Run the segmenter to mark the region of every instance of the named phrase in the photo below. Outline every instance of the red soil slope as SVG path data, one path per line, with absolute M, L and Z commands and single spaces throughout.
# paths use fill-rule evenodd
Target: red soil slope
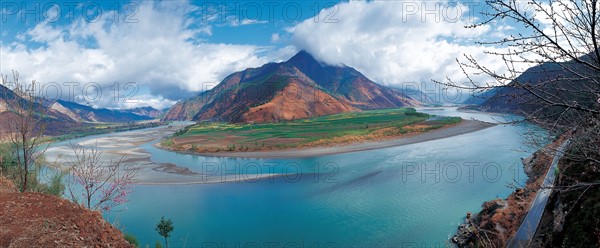
M 291 82 L 269 102 L 249 109 L 244 115 L 244 120 L 247 122 L 251 121 L 260 122 L 268 122 L 276 120 L 287 120 L 302 119 L 325 115 L 355 111 L 359 110 L 349 105 L 346 101 L 336 99 L 331 96 L 313 88 L 308 85 L 301 83 L 291 78 Z
M 124 238 L 123 234 L 104 220 L 99 212 L 91 211 L 69 201 L 55 196 L 29 192 L 23 194 L 16 191 L 14 185 L 9 181 L 0 176 L 0 247 L 133 247 Z

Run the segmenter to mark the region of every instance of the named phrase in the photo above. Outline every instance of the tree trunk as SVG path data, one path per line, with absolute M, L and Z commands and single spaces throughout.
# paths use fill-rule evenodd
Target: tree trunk
M 28 162 L 29 162 L 26 156 L 28 155 L 25 155 L 24 157 L 24 169 L 23 190 L 22 190 L 23 192 L 27 191 L 28 185 Z M 25 154 L 25 150 L 24 153 Z

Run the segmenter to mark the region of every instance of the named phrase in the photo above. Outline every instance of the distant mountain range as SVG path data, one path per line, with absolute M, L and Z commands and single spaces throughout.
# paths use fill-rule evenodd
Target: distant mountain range
M 420 106 L 421 102 L 405 94 L 399 90 L 383 86 L 375 83 L 353 68 L 346 66 L 334 66 L 325 64 L 318 61 L 311 55 L 305 51 L 301 51 L 286 62 L 280 63 L 269 63 L 257 68 L 250 68 L 243 71 L 233 73 L 212 89 L 201 93 L 197 96 L 177 103 L 166 113 L 164 120 L 210 120 L 232 122 L 268 122 L 299 119 L 339 113 L 372 109 L 394 108 L 408 106 Z
M 160 115 L 160 111 L 149 107 L 124 110 L 114 110 L 103 108 L 96 109 L 88 106 L 73 102 L 58 100 L 54 101 L 48 101 L 45 105 L 49 106 L 50 112 L 57 112 L 67 116 L 71 120 L 77 122 L 130 122 L 154 119 Z
M 152 118 L 152 119 L 156 118 L 160 118 L 166 111 L 156 109 L 152 107 L 148 106 L 144 107 L 141 107 L 121 110 L 122 112 L 126 112 L 135 114 L 139 116 L 143 116 Z
M 114 110 L 103 108 L 98 109 L 77 103 L 61 100 L 38 99 L 34 103 L 38 105 L 34 108 L 44 114 L 44 121 L 48 128 L 50 133 L 55 133 L 63 129 L 67 130 L 67 127 L 76 127 L 83 123 L 99 123 L 122 122 L 131 122 L 149 120 L 157 118 L 162 115 L 162 111 L 149 107 L 121 110 Z M 32 102 L 0 84 L 0 119 L 10 118 L 11 113 L 9 105 L 7 101 L 22 101 L 24 106 Z

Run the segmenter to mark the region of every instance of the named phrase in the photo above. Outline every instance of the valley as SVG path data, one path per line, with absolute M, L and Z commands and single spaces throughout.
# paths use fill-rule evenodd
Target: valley
M 319 2 L 295 1 L 274 2 L 272 7 L 284 4 L 283 13 L 264 10 L 260 4 L 231 1 L 212 3 L 189 1 L 131 1 L 94 4 L 95 10 L 76 4 L 86 15 L 65 14 L 70 20 L 48 20 L 53 13 L 58 19 L 66 17 L 59 4 L 30 2 L 2 4 L 3 27 L 0 60 L 0 247 L 223 247 L 600 247 L 600 57 L 598 1 L 485 1 L 480 4 L 429 2 L 408 6 L 406 1 L 333 1 L 328 7 Z M 462 15 L 454 21 L 435 11 L 440 7 Z M 291 6 L 298 10 L 298 20 L 289 20 Z M 258 16 L 242 16 L 252 5 Z M 243 11 L 229 16 L 218 16 L 230 10 Z
M 408 137 L 392 140 L 409 142 L 375 149 L 363 149 L 352 152 L 319 154 L 325 147 L 305 150 L 309 156 L 248 156 L 254 152 L 239 152 L 241 157 L 225 156 L 208 156 L 168 151 L 153 146 L 194 122 L 175 122 L 159 127 L 79 138 L 69 142 L 88 147 L 99 146 L 104 152 L 106 161 L 125 155 L 128 163 L 140 168 L 128 202 L 113 212 L 106 213 L 105 218 L 112 222 L 118 220 L 125 232 L 134 234 L 143 243 L 153 243 L 156 235 L 151 227 L 154 220 L 146 216 L 169 215 L 179 227 L 174 231 L 172 245 L 226 243 L 230 245 L 249 242 L 255 239 L 270 240 L 275 235 L 279 241 L 297 243 L 303 240 L 323 244 L 332 243 L 339 247 L 356 246 L 390 246 L 408 240 L 429 246 L 442 245 L 454 231 L 465 211 L 477 211 L 482 202 L 495 195 L 503 198 L 513 191 L 505 185 L 514 181 L 524 182 L 527 178 L 519 159 L 535 151 L 531 148 L 521 146 L 525 134 L 534 130 L 544 136 L 544 131 L 528 125 L 507 126 L 492 125 L 449 136 L 453 128 L 468 123 L 498 123 L 517 116 L 505 116 L 474 111 L 463 112 L 453 108 L 417 108 L 415 113 L 422 113 L 421 117 L 405 116 L 407 109 L 367 111 L 361 113 L 334 115 L 305 120 L 314 129 L 324 122 L 341 122 L 364 126 L 358 117 L 364 114 L 372 122 L 377 115 L 381 124 L 392 120 L 416 122 L 426 119 L 457 116 L 463 119 L 460 123 Z M 48 161 L 63 161 L 71 157 L 67 141 L 52 144 L 46 153 Z M 321 230 L 334 230 L 343 222 L 349 227 L 343 232 L 325 232 Z M 290 123 L 268 123 L 280 129 Z M 276 150 L 270 155 L 285 154 L 290 151 Z M 415 138 L 442 135 L 415 142 Z M 299 135 L 311 130 L 292 129 Z M 470 152 L 457 153 L 457 146 Z M 246 230 L 243 232 L 226 232 L 222 230 Z M 255 136 L 272 135 L 262 131 Z M 342 132 L 348 128 L 339 128 L 337 132 Z M 316 225 L 325 229 L 314 229 Z M 196 126 L 190 126 L 189 133 Z M 216 222 L 221 228 L 214 228 Z
M 449 137 L 478 130 L 492 126 L 493 124 L 468 120 L 463 120 L 459 117 L 436 116 L 418 112 L 412 108 L 373 110 L 322 116 L 314 118 L 274 123 L 242 124 L 203 122 L 190 126 L 157 144 L 157 147 L 174 151 L 214 156 L 255 157 L 292 157 L 313 156 L 382 148 L 387 147 Z
M 122 202 L 115 212 L 106 212 L 105 220 L 124 222 L 123 231 L 135 234 L 143 243 L 151 243 L 154 235 L 144 227 L 152 225 L 140 217 L 168 214 L 186 230 L 199 234 L 189 240 L 194 244 L 213 242 L 247 242 L 255 237 L 267 241 L 273 234 L 289 242 L 298 242 L 300 237 L 293 233 L 305 233 L 312 242 L 335 242 L 338 246 L 390 246 L 408 240 L 435 246 L 445 243 L 456 229 L 465 210 L 474 211 L 491 195 L 508 196 L 512 191 L 504 185 L 513 182 L 525 182 L 526 177 L 519 159 L 535 151 L 532 147 L 521 148 L 525 133 L 534 132 L 545 138 L 547 134 L 534 125 L 503 126 L 498 124 L 523 119 L 514 115 L 488 113 L 451 107 L 429 107 L 397 89 L 378 85 L 351 67 L 326 65 L 318 61 L 305 51 L 301 51 L 285 62 L 271 63 L 231 74 L 214 88 L 180 101 L 165 112 L 148 107 L 123 110 L 98 109 L 76 103 L 14 96 L 18 103 L 33 103 L 48 116 L 41 120 L 49 129 L 43 134 L 52 144 L 42 143 L 45 165 L 37 168 L 49 174 L 63 174 L 70 181 L 78 178 L 68 172 L 78 156 L 73 146 L 101 151 L 98 162 L 104 164 L 120 161 L 128 166 L 116 170 L 121 175 L 133 170 L 137 173 L 131 182 L 131 202 Z M 266 221 L 248 234 L 222 234 L 209 229 L 204 222 L 190 220 L 201 218 L 208 223 L 225 220 L 220 227 L 234 229 L 258 220 Z M 341 223 L 348 223 L 351 229 L 338 235 L 311 231 L 313 226 L 323 226 L 330 231 Z M 219 212 L 222 207 L 229 207 L 246 205 L 252 216 Z M 269 218 L 273 213 L 286 223 L 297 222 L 300 226 L 273 230 L 278 221 Z M 161 204 L 145 209 L 157 196 L 179 206 L 176 210 Z M 280 197 L 297 199 L 294 206 L 281 201 Z M 9 118 L 16 118 L 8 107 L 1 114 Z M 373 226 L 363 225 L 374 219 L 385 225 Z M 452 206 L 442 214 L 436 206 Z M 418 235 L 413 232 L 414 225 L 420 226 L 422 234 Z M 180 190 L 190 192 L 177 198 Z M 296 216 L 306 216 L 305 220 L 299 221 Z M 356 206 L 356 199 L 366 199 Z M 441 221 L 445 225 L 431 228 Z M 173 241 L 180 246 L 186 242 Z M 255 197 L 265 201 L 256 203 Z M 176 232 L 178 238 L 184 233 Z

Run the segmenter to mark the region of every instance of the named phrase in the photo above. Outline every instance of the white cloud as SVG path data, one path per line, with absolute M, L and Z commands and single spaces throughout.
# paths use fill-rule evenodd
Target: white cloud
M 279 42 L 280 40 L 280 35 L 277 33 L 273 33 L 271 36 L 271 42 L 276 43 L 274 42 Z
M 205 42 L 212 34 L 212 28 L 205 19 L 204 15 L 197 16 L 198 7 L 183 1 L 152 2 L 142 1 L 135 16 L 137 23 L 111 22 L 112 13 L 107 12 L 96 22 L 90 23 L 80 19 L 64 27 L 50 23 L 40 23 L 23 33 L 17 34 L 21 39 L 11 44 L 0 43 L 0 71 L 6 74 L 12 69 L 20 71 L 23 81 L 37 80 L 43 82 L 79 82 L 82 86 L 92 81 L 103 87 L 103 98 L 94 104 L 103 107 L 131 107 L 149 105 L 158 108 L 164 108 L 172 103 L 219 81 L 232 72 L 274 61 L 278 62 L 287 59 L 300 49 L 306 49 L 319 59 L 332 64 L 345 64 L 354 67 L 376 82 L 389 85 L 398 85 L 403 82 L 428 82 L 432 79 L 443 80 L 447 75 L 458 81 L 465 80 L 455 60 L 465 54 L 471 54 L 494 70 L 500 70 L 504 66 L 497 57 L 484 55 L 485 48 L 471 42 L 499 31 L 509 31 L 510 27 L 494 27 L 486 26 L 476 29 L 464 29 L 464 25 L 469 24 L 467 18 L 457 21 L 451 13 L 459 13 L 464 16 L 471 10 L 465 5 L 443 5 L 435 7 L 442 11 L 440 16 L 424 15 L 420 12 L 413 13 L 406 7 L 416 2 L 394 1 L 352 1 L 338 4 L 336 9 L 323 9 L 317 22 L 312 17 L 294 26 L 284 27 L 271 35 L 271 42 L 285 44 L 290 36 L 293 45 L 277 48 L 251 45 L 217 44 Z M 114 102 L 112 87 L 115 82 L 135 82 L 143 90 L 137 95 L 138 103 Z M 251 19 L 236 20 L 229 19 L 231 26 L 249 25 L 265 22 Z M 336 19 L 338 23 L 328 23 L 323 21 Z M 40 45 L 33 48 L 27 43 L 36 43 Z M 420 1 L 416 8 L 424 8 Z M 435 8 L 427 4 L 428 9 Z
M 20 71 L 22 81 L 30 81 L 34 79 L 43 83 L 54 82 L 61 84 L 65 82 L 79 82 L 82 86 L 92 81 L 103 87 L 103 97 L 94 104 L 104 107 L 129 107 L 130 103 L 119 102 L 115 104 L 110 87 L 115 83 L 134 82 L 149 93 L 137 96 L 140 101 L 136 106 L 147 104 L 157 108 L 163 108 L 177 100 L 189 96 L 193 92 L 203 91 L 203 82 L 216 82 L 235 71 L 258 66 L 270 61 L 275 52 L 264 52 L 265 48 L 252 45 L 215 44 L 203 42 L 203 38 L 211 34 L 210 26 L 191 26 L 202 22 L 193 20 L 189 14 L 195 7 L 183 2 L 160 2 L 142 1 L 135 17 L 138 23 L 113 23 L 110 19 L 113 13 L 106 13 L 96 22 L 90 23 L 80 19 L 66 26 L 61 26 L 43 22 L 28 30 L 24 35 L 27 41 L 42 44 L 36 48 L 18 43 L 0 45 L 0 71 L 6 75 L 12 69 Z M 67 94 L 66 89 L 63 89 L 63 99 Z M 81 87 L 74 92 L 81 92 Z
M 480 60 L 494 70 L 501 70 L 503 66 L 502 61 L 496 57 L 487 55 L 483 52 L 490 49 L 477 45 L 472 42 L 495 31 L 489 26 L 472 29 L 467 29 L 463 26 L 471 24 L 472 18 L 468 6 L 447 4 L 438 1 L 439 6 L 429 1 L 418 2 L 396 1 L 352 1 L 338 4 L 336 13 L 333 9 L 323 9 L 321 15 L 335 13 L 335 23 L 316 22 L 311 18 L 289 29 L 294 43 L 300 49 L 305 49 L 319 59 L 329 64 L 344 64 L 354 67 L 371 79 L 379 83 L 398 86 L 403 82 L 431 83 L 431 79 L 443 80 L 448 76 L 458 81 L 467 82 L 456 62 L 456 58 L 463 58 L 463 54 L 469 54 Z M 439 11 L 437 15 L 421 11 L 425 8 Z M 463 17 L 458 19 L 457 13 Z M 485 80 L 481 77 L 476 79 Z
M 234 16 L 228 16 L 226 19 L 226 25 L 229 26 L 234 27 L 250 25 L 259 24 L 264 24 L 269 22 L 264 20 L 250 19 L 241 19 L 241 21 L 238 17 Z
M 539 23 L 543 33 L 552 39 L 563 48 L 567 50 L 572 54 L 576 54 L 576 56 L 582 56 L 594 51 L 593 42 L 594 38 L 590 35 L 589 22 L 586 18 L 592 14 L 586 11 L 591 11 L 591 7 L 585 8 L 586 3 L 589 5 L 593 3 L 583 2 L 581 6 L 575 6 L 575 2 L 563 0 L 559 0 L 548 3 L 544 2 L 537 5 L 528 2 L 525 6 L 527 13 L 534 18 Z M 553 49 L 546 49 L 541 53 L 552 55 L 559 58 L 557 60 L 570 60 L 570 57 L 561 56 L 561 53 Z

